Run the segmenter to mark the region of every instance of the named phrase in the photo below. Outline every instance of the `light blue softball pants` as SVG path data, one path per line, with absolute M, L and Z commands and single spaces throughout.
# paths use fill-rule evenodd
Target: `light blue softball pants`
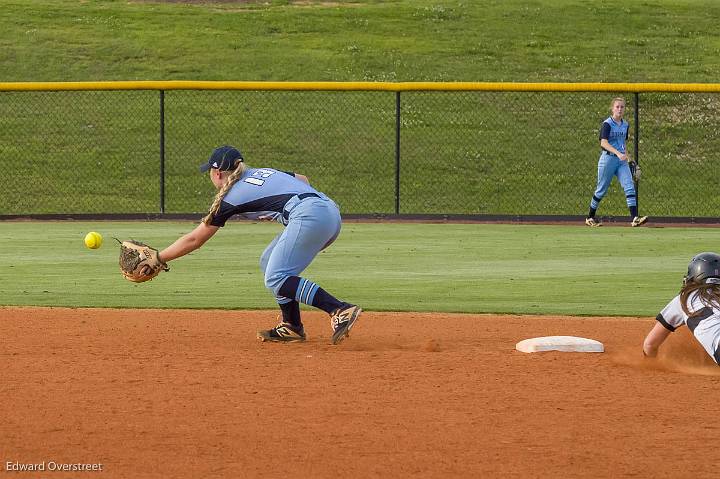
M 614 176 L 617 176 L 621 186 L 624 190 L 628 207 L 637 205 L 637 198 L 631 172 L 627 161 L 622 161 L 616 156 L 603 152 L 600 157 L 598 164 L 598 175 L 597 186 L 591 201 L 591 207 L 597 209 L 600 201 L 605 196 Z
M 287 224 L 284 230 L 276 236 L 266 248 L 260 258 L 260 266 L 265 278 L 265 285 L 276 297 L 279 304 L 284 304 L 296 299 L 279 296 L 278 291 L 287 278 L 291 276 L 298 276 L 311 263 L 318 253 L 332 244 L 339 235 L 341 227 L 341 217 L 338 206 L 330 199 L 323 195 L 319 198 L 313 197 L 300 200 L 296 197 L 291 199 L 285 207 L 287 214 Z M 302 299 L 305 304 L 312 304 L 312 297 Z

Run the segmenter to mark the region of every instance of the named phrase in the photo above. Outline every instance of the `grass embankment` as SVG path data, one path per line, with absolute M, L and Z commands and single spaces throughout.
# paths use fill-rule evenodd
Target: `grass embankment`
M 720 59 L 720 6 L 713 1 L 609 2 L 598 4 L 566 0 L 483 2 L 418 1 L 189 3 L 104 1 L 58 2 L 32 0 L 4 2 L 0 47 L 1 81 L 195 80 L 678 82 L 716 82 Z M 402 95 L 400 213 L 528 214 L 584 214 L 594 187 L 598 152 L 597 131 L 612 94 L 513 93 L 461 94 L 410 93 Z M 390 93 L 168 92 L 166 96 L 166 212 L 204 211 L 208 206 L 209 183 L 197 175 L 196 166 L 218 144 L 233 143 L 242 148 L 251 164 L 306 172 L 318 187 L 338 200 L 346 213 L 392 213 L 394 209 L 394 95 Z M 0 93 L 0 158 L 5 186 L 0 193 L 0 214 L 159 212 L 159 94 L 155 92 L 93 92 L 89 93 Z M 718 184 L 717 95 L 642 95 L 641 100 L 641 157 L 645 173 L 640 193 L 644 212 L 653 216 L 720 216 L 720 196 L 707 194 Z M 626 214 L 623 195 L 615 186 L 601 208 L 601 214 Z

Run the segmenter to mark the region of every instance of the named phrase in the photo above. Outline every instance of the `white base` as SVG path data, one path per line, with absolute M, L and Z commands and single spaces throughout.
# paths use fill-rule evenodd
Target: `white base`
M 521 341 L 516 344 L 516 350 L 526 353 L 549 351 L 576 352 L 604 352 L 604 347 L 601 342 L 594 340 L 585 338 L 570 336 L 547 336 L 528 339 Z

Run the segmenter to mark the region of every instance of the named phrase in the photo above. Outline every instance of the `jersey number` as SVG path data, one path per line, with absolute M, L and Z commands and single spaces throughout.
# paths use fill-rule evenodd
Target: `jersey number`
M 251 176 L 246 177 L 243 181 L 252 185 L 261 186 L 265 183 L 265 179 L 269 177 L 275 173 L 275 171 L 259 169 L 254 172 Z

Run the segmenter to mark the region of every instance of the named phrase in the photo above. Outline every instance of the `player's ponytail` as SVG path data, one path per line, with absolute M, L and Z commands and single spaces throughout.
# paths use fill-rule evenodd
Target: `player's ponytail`
M 691 295 L 696 292 L 698 297 L 704 306 L 720 309 L 720 284 L 712 282 L 708 283 L 688 282 L 683 287 L 680 293 L 680 300 L 683 311 L 689 316 L 694 312 L 689 309 L 688 303 Z
M 209 212 L 202 220 L 204 224 L 209 225 L 211 220 L 218 211 L 222 200 L 234 184 L 241 178 L 247 167 L 242 160 L 237 160 L 231 174 L 228 177 L 222 188 L 220 188 L 215 197 Z

